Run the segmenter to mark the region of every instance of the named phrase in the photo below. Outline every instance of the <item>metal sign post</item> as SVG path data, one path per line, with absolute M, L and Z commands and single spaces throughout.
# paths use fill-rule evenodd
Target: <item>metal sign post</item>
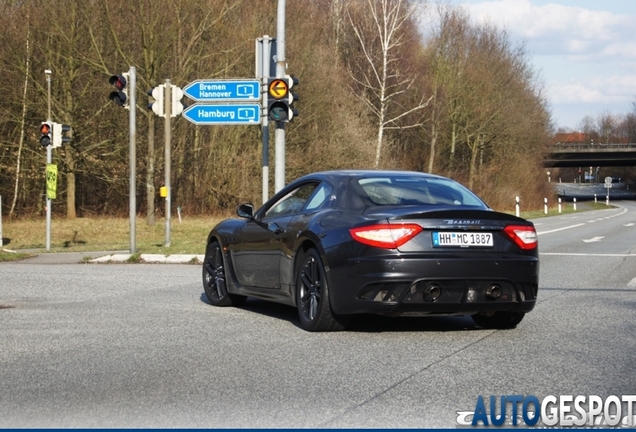
M 277 121 L 275 133 L 275 193 L 283 188 L 285 184 L 285 123 Z M 277 47 L 276 70 L 276 78 L 284 78 L 286 71 L 285 44 L 285 0 L 278 0 L 277 19 Z
M 136 68 L 132 65 L 129 69 L 129 157 L 129 208 L 130 228 L 129 243 L 130 253 L 133 254 L 136 252 Z
M 51 210 L 52 202 L 47 193 L 46 204 L 46 250 L 50 252 L 51 244 Z M 45 70 L 47 85 L 47 103 L 48 107 L 47 112 L 47 122 L 52 123 L 51 112 L 51 70 Z M 52 146 L 47 144 L 47 167 L 52 163 Z
M 275 65 L 272 60 L 272 52 L 276 52 L 276 39 L 265 36 L 256 40 L 256 77 L 261 80 L 263 87 L 266 87 L 271 73 L 275 73 Z M 262 201 L 263 205 L 268 199 L 269 189 L 269 123 L 266 111 L 262 117 L 261 125 L 262 129 Z M 263 91 L 261 102 L 264 112 L 267 106 L 268 96 L 267 91 Z
M 609 206 L 609 191 L 612 186 L 612 178 L 608 176 L 604 180 L 606 190 L 607 188 L 606 199 L 606 205 Z
M 165 84 L 164 106 L 166 115 L 165 116 L 165 185 L 166 189 L 165 206 L 165 247 L 170 247 L 171 243 L 171 184 L 170 180 L 171 176 L 171 125 L 172 99 L 171 95 L 172 87 L 169 79 L 166 79 Z

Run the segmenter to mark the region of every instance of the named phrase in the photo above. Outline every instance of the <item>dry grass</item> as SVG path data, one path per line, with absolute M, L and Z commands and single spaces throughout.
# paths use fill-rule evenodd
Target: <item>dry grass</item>
M 128 251 L 130 244 L 130 226 L 128 218 L 79 218 L 72 220 L 53 218 L 51 222 L 51 252 L 111 251 Z M 165 247 L 165 219 L 158 219 L 155 225 L 149 227 L 144 219 L 138 218 L 136 224 L 136 248 L 139 253 L 178 254 L 204 254 L 205 243 L 209 232 L 215 224 L 226 217 L 213 217 L 197 216 L 199 217 L 184 217 L 180 224 L 178 217 L 171 218 L 171 247 Z M 46 223 L 43 219 L 23 219 L 3 222 L 4 247 L 12 250 L 35 249 L 43 250 L 46 246 Z

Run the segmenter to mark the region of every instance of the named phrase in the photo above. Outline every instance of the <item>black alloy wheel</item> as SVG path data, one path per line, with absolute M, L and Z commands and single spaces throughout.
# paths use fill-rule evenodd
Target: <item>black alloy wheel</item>
M 344 330 L 350 321 L 350 317 L 337 315 L 332 312 L 329 299 L 329 291 L 324 268 L 319 253 L 314 249 L 309 249 L 300 259 L 296 274 L 296 301 L 301 325 L 305 330 L 318 332 L 323 331 L 337 331 Z
M 524 317 L 525 313 L 521 312 L 507 311 L 499 311 L 492 314 L 493 315 L 478 314 L 472 315 L 472 319 L 478 326 L 489 329 L 513 329 L 521 322 Z
M 203 282 L 205 294 L 212 305 L 219 306 L 238 306 L 246 300 L 246 296 L 234 295 L 227 293 L 225 267 L 221 247 L 217 240 L 207 245 L 203 266 Z

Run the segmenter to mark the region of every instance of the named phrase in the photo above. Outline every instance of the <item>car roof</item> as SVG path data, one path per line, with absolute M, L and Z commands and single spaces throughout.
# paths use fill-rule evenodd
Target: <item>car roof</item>
M 414 171 L 394 170 L 372 170 L 333 170 L 317 172 L 306 175 L 297 180 L 301 181 L 312 178 L 319 178 L 327 180 L 331 179 L 331 180 L 347 178 L 361 178 L 381 176 L 401 176 L 405 175 L 410 176 L 415 176 L 444 179 L 445 177 L 433 174 Z

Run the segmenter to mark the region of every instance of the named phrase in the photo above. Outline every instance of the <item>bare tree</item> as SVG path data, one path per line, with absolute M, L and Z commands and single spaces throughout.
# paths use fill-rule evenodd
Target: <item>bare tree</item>
M 366 0 L 366 5 L 362 6 L 360 1 L 349 4 L 347 10 L 348 18 L 359 44 L 363 59 L 351 68 L 351 75 L 360 90 L 355 93 L 366 105 L 376 119 L 377 129 L 377 139 L 375 161 L 375 167 L 379 167 L 384 139 L 384 134 L 387 129 L 400 129 L 421 126 L 421 123 L 406 125 L 400 124 L 399 120 L 411 113 L 425 108 L 429 102 L 423 94 L 416 106 L 406 107 L 392 112 L 391 108 L 395 106 L 397 98 L 411 89 L 415 81 L 415 75 L 405 72 L 401 54 L 409 34 L 405 31 L 414 8 L 405 0 Z
M 25 140 L 25 129 L 28 101 L 27 99 L 29 83 L 30 67 L 31 62 L 30 59 L 31 51 L 30 46 L 31 30 L 29 14 L 26 15 L 27 31 L 25 41 L 25 69 L 22 102 L 22 110 L 20 130 L 20 135 L 16 160 L 16 168 L 13 198 L 9 214 L 9 218 L 13 215 L 18 198 L 19 185 L 22 157 L 22 152 Z

